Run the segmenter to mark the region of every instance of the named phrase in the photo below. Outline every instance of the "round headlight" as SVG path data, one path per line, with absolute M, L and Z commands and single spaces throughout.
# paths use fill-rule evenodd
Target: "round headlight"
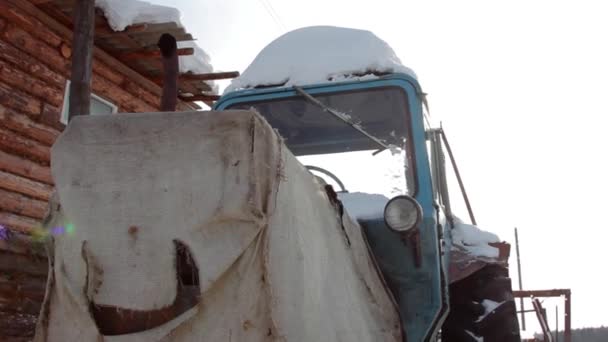
M 384 213 L 385 222 L 390 229 L 399 233 L 405 233 L 417 226 L 422 218 L 422 209 L 416 200 L 409 196 L 397 196 L 390 200 L 385 206 Z

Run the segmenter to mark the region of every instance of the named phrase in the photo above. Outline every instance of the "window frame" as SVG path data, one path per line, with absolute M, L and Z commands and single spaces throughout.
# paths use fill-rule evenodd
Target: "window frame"
M 68 116 L 69 114 L 67 108 L 69 104 L 70 84 L 71 84 L 70 80 L 66 80 L 66 85 L 64 91 L 63 101 L 61 109 L 60 117 L 59 121 L 65 125 L 69 124 L 68 123 Z M 109 114 L 114 114 L 118 112 L 118 105 L 98 95 L 91 93 L 91 98 L 98 101 L 111 108 L 113 111 Z M 97 114 L 100 115 L 107 115 L 105 114 Z

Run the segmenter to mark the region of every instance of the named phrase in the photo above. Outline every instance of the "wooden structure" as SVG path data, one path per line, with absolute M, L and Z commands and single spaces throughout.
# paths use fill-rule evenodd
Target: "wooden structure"
M 44 250 L 32 237 L 33 229 L 45 215 L 48 200 L 53 190 L 53 182 L 50 171 L 50 147 L 65 127 L 60 120 L 63 107 L 66 84 L 70 77 L 73 33 L 72 14 L 75 0 L 1 0 L 0 5 L 0 225 L 4 232 L 0 239 L 0 341 L 25 341 L 31 338 L 45 289 L 47 263 Z M 179 41 L 192 40 L 192 36 L 175 23 L 149 24 L 134 25 L 121 32 L 113 31 L 100 11 L 96 12 L 91 91 L 100 98 L 114 105 L 119 112 L 151 112 L 161 110 L 162 61 L 157 45 L 161 33 L 169 33 Z M 193 101 L 203 101 L 209 104 L 216 99 L 207 80 L 235 77 L 239 73 L 216 73 L 218 74 L 180 75 L 178 83 L 178 111 L 199 108 Z M 193 54 L 193 49 L 178 49 L 178 55 Z
M 564 342 L 572 342 L 571 321 L 571 289 L 552 289 L 550 290 L 525 290 L 513 291 L 514 298 L 530 298 L 532 299 L 535 310 L 520 310 L 524 313 L 531 311 L 537 312 L 536 313 L 544 335 L 546 336 L 549 329 L 546 321 L 542 322 L 541 318 L 538 311 L 540 306 L 539 302 L 534 303 L 534 300 L 538 298 L 563 297 L 564 299 L 564 325 L 565 323 L 564 332 Z M 547 337 L 545 337 L 545 341 L 548 341 Z

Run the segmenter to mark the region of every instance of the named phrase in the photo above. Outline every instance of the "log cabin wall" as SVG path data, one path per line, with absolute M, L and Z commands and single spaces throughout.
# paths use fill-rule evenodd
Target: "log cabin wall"
M 70 76 L 71 35 L 66 34 L 65 25 L 48 21 L 53 19 L 41 12 L 31 3 L 25 0 L 1 0 L 0 5 L 0 224 L 10 230 L 10 239 L 0 238 L 0 341 L 26 341 L 33 336 L 36 319 L 43 299 L 47 270 L 47 263 L 44 251 L 31 240 L 32 229 L 44 216 L 53 187 L 53 183 L 49 167 L 50 161 L 50 147 L 65 127 L 60 121 L 66 83 Z M 160 107 L 160 87 L 150 90 L 150 83 L 141 82 L 125 65 L 100 51 L 95 52 L 93 65 L 92 92 L 117 106 L 119 112 L 141 112 L 158 111 Z M 53 27 L 63 27 L 63 30 L 53 30 Z M 183 110 L 186 106 L 181 102 L 180 106 Z

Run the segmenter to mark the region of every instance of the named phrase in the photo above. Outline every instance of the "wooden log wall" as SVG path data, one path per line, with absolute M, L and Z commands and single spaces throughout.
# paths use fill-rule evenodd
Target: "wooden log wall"
M 50 169 L 50 148 L 65 126 L 59 121 L 67 81 L 70 77 L 71 31 L 48 16 L 26 0 L 1 0 L 0 5 L 0 225 L 10 229 L 13 237 L 10 241 L 0 241 L 0 341 L 28 339 L 33 335 L 36 318 L 43 298 L 47 268 L 43 250 L 33 248 L 34 244 L 29 236 L 33 228 L 44 216 L 53 187 Z M 160 87 L 144 79 L 112 57 L 96 48 L 93 64 L 92 92 L 117 105 L 120 112 L 141 112 L 158 111 L 160 107 Z

